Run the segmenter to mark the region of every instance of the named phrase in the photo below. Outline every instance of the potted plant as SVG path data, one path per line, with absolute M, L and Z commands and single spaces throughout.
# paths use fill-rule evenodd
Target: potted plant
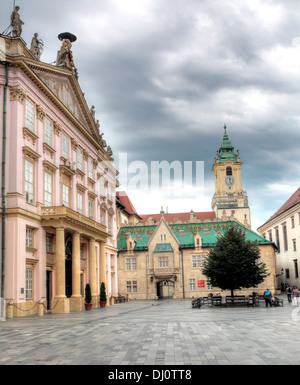
M 100 307 L 105 307 L 106 305 L 107 298 L 106 295 L 105 283 L 103 282 L 102 281 L 100 288 Z
M 89 283 L 87 283 L 85 289 L 85 309 L 87 310 L 91 310 L 92 306 L 92 300 L 91 289 Z

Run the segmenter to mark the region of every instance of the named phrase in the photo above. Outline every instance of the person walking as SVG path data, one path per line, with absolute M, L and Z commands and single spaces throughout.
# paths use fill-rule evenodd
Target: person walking
M 294 306 L 298 306 L 299 302 L 299 291 L 296 286 L 293 286 L 292 295 L 292 305 Z
M 287 299 L 288 297 L 288 302 L 291 303 L 292 301 L 292 290 L 290 286 L 288 285 L 287 285 L 286 289 Z
M 266 291 L 264 293 L 264 297 L 266 305 L 267 308 L 269 304 L 270 307 L 272 307 L 272 303 L 271 298 L 272 300 L 272 295 L 270 291 L 268 290 L 270 289 L 266 289 Z

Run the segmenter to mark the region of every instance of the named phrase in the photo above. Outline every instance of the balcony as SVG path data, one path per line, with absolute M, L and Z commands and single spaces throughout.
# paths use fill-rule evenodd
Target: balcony
M 51 206 L 47 207 L 42 207 L 41 210 L 42 210 L 41 217 L 43 227 L 63 227 L 72 231 L 77 231 L 88 236 L 98 239 L 101 241 L 106 241 L 109 236 L 107 231 L 107 227 L 67 207 L 63 206 Z
M 167 280 L 172 279 L 174 276 L 175 275 L 179 273 L 179 269 L 177 268 L 171 268 L 167 267 L 169 268 L 154 268 L 153 271 L 153 275 L 154 275 L 156 279 Z

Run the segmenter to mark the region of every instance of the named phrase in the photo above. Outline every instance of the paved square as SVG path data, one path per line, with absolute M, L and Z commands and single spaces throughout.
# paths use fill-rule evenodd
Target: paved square
M 11 319 L 0 323 L 0 365 L 39 365 L 99 365 L 200 365 L 204 364 L 241 365 L 253 364 L 300 365 L 300 308 L 291 306 L 284 297 L 284 307 L 267 308 L 262 304 L 258 307 L 246 307 L 242 306 L 222 308 L 205 306 L 200 309 L 192 309 L 191 300 L 133 301 L 91 311 L 78 312 L 62 315 L 45 313 L 44 317 L 33 316 Z

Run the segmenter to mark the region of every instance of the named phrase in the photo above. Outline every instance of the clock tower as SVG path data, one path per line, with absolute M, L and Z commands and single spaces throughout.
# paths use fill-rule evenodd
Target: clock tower
M 250 215 L 250 209 L 248 205 L 248 200 L 246 192 L 242 189 L 241 170 L 242 164 L 240 160 L 239 151 L 234 152 L 234 148 L 230 141 L 226 131 L 226 127 L 224 124 L 224 131 L 223 140 L 221 146 L 217 152 L 217 156 L 214 163 L 213 168 L 215 179 L 215 193 L 212 200 L 212 210 L 215 211 L 217 217 L 223 219 L 234 219 L 238 221 L 248 228 L 251 228 Z

